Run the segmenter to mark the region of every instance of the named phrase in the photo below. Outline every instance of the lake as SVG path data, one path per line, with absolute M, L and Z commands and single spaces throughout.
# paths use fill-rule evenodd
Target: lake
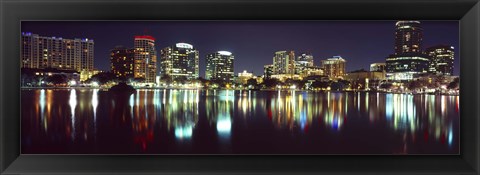
M 139 89 L 133 94 L 117 94 L 98 89 L 22 89 L 21 94 L 21 153 L 26 154 L 459 154 L 459 129 L 460 125 L 459 96 L 390 94 L 371 92 L 329 92 L 287 91 L 211 90 Z

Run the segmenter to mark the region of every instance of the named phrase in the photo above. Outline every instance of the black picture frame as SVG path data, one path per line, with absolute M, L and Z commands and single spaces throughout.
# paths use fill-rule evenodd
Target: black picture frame
M 98 173 L 127 174 L 289 174 L 462 174 L 480 174 L 479 98 L 480 80 L 479 74 L 480 44 L 480 4 L 478 0 L 325 0 L 179 0 L 113 0 L 0 0 L 0 7 L 0 133 L 0 173 L 5 174 L 94 174 Z M 197 156 L 163 155 L 50 155 L 20 155 L 20 112 L 19 64 L 20 20 L 185 20 L 193 20 L 393 20 L 406 19 L 429 20 L 460 20 L 461 97 L 460 96 L 461 118 L 460 155 L 414 156 L 368 156 L 364 155 L 320 156 L 278 156 L 253 155 L 243 156 L 201 155 Z

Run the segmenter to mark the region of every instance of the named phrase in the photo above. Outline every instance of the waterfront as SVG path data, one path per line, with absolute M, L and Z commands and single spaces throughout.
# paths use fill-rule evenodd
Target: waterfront
M 100 89 L 24 89 L 22 93 L 22 154 L 49 154 L 54 153 L 83 154 L 459 154 L 459 96 L 390 94 L 366 92 L 300 91 L 195 90 L 155 89 L 140 89 L 132 95 L 113 94 Z

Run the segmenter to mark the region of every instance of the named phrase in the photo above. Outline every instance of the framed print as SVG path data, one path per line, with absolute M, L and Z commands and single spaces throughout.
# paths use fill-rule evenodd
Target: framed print
M 479 174 L 478 115 L 479 5 L 477 0 L 453 1 L 394 1 L 390 2 L 352 1 L 178 1 L 71 1 L 1 1 L 1 108 L 1 170 L 2 174 L 105 173 L 159 174 L 178 173 L 209 174 L 213 173 L 326 174 L 357 174 L 361 173 L 398 174 L 440 173 L 451 174 Z

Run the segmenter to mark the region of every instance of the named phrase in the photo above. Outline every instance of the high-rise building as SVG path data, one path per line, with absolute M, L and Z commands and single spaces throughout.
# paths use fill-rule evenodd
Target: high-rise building
M 310 68 L 314 67 L 313 56 L 309 53 L 302 53 L 300 56 L 299 55 L 295 61 L 295 69 L 294 73 L 297 74 L 301 75 L 305 73 L 303 72 L 306 71 L 310 66 Z
M 143 78 L 145 83 L 156 83 L 156 64 L 157 60 L 155 46 L 155 40 L 152 36 L 145 35 L 141 36 L 135 36 L 134 39 L 134 78 Z
M 191 44 L 185 43 L 176 43 L 175 45 L 161 49 L 161 76 L 168 76 L 174 80 L 181 78 L 188 80 L 197 79 L 199 76 L 199 52 Z
M 206 79 L 215 80 L 221 80 L 225 81 L 230 82 L 233 80 L 234 76 L 234 56 L 231 52 L 225 51 L 219 51 L 217 52 L 208 54 L 206 60 Z
M 370 64 L 370 71 L 373 72 L 381 72 L 385 71 L 386 64 L 384 63 L 374 63 Z
M 135 54 L 134 56 L 135 49 L 127 48 L 126 48 L 122 46 L 118 46 L 116 47 L 110 51 L 110 55 L 111 71 L 116 77 L 129 78 L 133 78 L 134 76 L 134 60 Z
M 419 21 L 399 21 L 396 23 L 395 38 L 395 54 L 397 55 L 407 53 L 420 53 L 422 48 L 423 33 L 423 29 Z
M 325 60 L 322 60 L 322 67 L 324 71 L 324 75 L 328 76 L 331 79 L 341 78 L 345 75 L 346 71 L 346 60 L 344 59 L 340 56 L 334 56 L 333 58 L 329 58 Z
M 313 67 L 314 65 L 313 55 L 310 53 L 303 53 L 299 56 L 298 56 L 296 61 L 297 63 L 298 64 L 305 67 Z
M 63 70 L 74 70 L 78 72 L 85 70 L 89 71 L 94 70 L 94 41 L 86 38 L 82 39 L 64 39 L 60 37 L 50 37 L 40 36 L 36 34 L 22 32 L 21 43 L 22 41 L 21 54 L 21 67 L 26 68 L 34 68 L 38 69 L 53 68 Z
M 437 74 L 449 75 L 453 75 L 454 65 L 454 47 L 452 46 L 442 45 L 438 45 L 436 46 L 430 47 L 426 49 L 426 53 L 430 58 L 429 72 Z
M 274 74 L 294 74 L 295 72 L 295 56 L 294 51 L 276 51 L 273 58 Z
M 429 65 L 429 60 L 427 55 L 423 54 L 421 50 L 422 46 L 423 30 L 419 21 L 399 21 L 396 23 L 395 38 L 395 53 L 388 56 L 386 60 L 386 73 L 387 79 L 392 80 L 411 80 L 417 76 L 427 73 Z
M 274 66 L 272 65 L 264 65 L 264 79 L 270 79 L 271 77 L 274 73 Z

